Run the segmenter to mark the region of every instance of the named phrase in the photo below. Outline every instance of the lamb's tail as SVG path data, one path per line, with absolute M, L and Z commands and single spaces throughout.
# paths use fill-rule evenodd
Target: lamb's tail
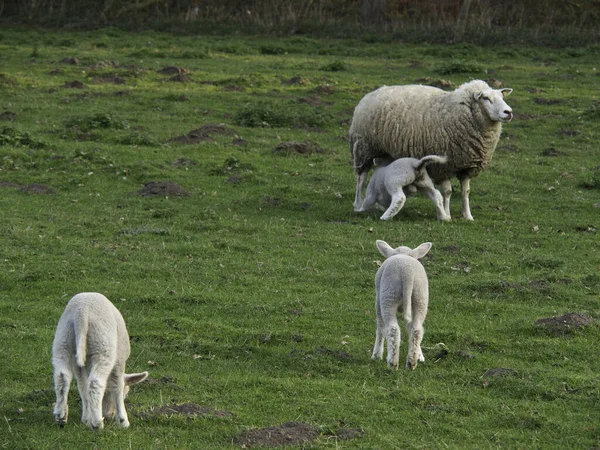
M 416 167 L 417 170 L 419 170 L 425 166 L 431 163 L 437 163 L 442 164 L 446 163 L 448 158 L 445 156 L 432 155 L 428 155 L 420 159 Z
M 78 316 L 74 322 L 74 326 L 76 357 L 76 362 L 79 367 L 84 367 L 86 362 L 87 354 L 87 348 L 88 320 L 87 314 L 85 313 Z

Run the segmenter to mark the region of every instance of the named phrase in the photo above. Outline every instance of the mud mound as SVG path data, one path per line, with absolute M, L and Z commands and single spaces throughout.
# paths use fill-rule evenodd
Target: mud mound
M 65 82 L 64 88 L 68 88 L 81 89 L 85 87 L 84 83 L 80 81 L 76 80 L 72 81 Z
M 294 153 L 303 154 L 321 153 L 324 151 L 316 146 L 313 142 L 299 142 L 291 141 L 280 143 L 273 151 L 273 153 L 288 154 Z
M 157 71 L 157 73 L 164 75 L 185 75 L 189 74 L 189 70 L 186 69 L 181 67 L 173 66 L 167 66 Z
M 34 183 L 20 187 L 20 191 L 28 193 L 46 195 L 51 195 L 56 193 L 52 187 L 41 184 Z
M 174 142 L 186 144 L 192 144 L 209 141 L 210 142 L 215 142 L 214 138 L 211 136 L 215 134 L 229 136 L 236 136 L 236 131 L 224 124 L 206 124 L 197 129 L 191 131 L 185 135 L 170 139 L 169 142 Z
M 223 417 L 228 417 L 234 415 L 230 412 L 217 410 L 191 402 L 189 402 L 179 405 L 167 405 L 157 408 L 153 408 L 146 414 L 155 416 L 162 415 L 170 416 L 175 415 L 182 415 L 188 417 L 208 416 Z
M 2 113 L 0 113 L 0 120 L 8 121 L 12 121 L 16 120 L 18 114 L 10 111 L 5 111 Z
M 111 83 L 114 84 L 125 84 L 126 80 L 124 78 L 114 75 L 110 75 L 112 76 L 98 77 L 94 78 L 93 81 L 94 83 L 103 84 Z
M 241 448 L 260 447 L 277 447 L 293 445 L 301 445 L 309 443 L 317 438 L 319 434 L 317 429 L 309 424 L 298 422 L 290 422 L 282 425 L 262 429 L 248 430 L 235 441 L 243 447 Z
M 137 193 L 143 197 L 160 197 L 189 196 L 189 193 L 176 183 L 167 181 L 154 181 L 146 183 L 142 189 Z
M 593 318 L 585 314 L 572 312 L 564 315 L 555 317 L 538 319 L 535 323 L 537 326 L 542 327 L 557 335 L 562 335 L 571 333 L 576 330 L 592 325 L 595 321 Z
M 78 65 L 80 64 L 80 60 L 76 57 L 68 57 L 61 60 L 60 63 L 64 64 L 73 65 Z

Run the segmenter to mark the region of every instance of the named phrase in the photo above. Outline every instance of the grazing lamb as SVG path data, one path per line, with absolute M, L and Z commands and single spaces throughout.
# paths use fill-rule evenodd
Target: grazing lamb
M 401 334 L 397 318 L 398 309 L 402 312 L 405 320 L 408 338 L 408 351 L 406 363 L 406 367 L 415 370 L 418 361 L 425 361 L 420 346 L 424 334 L 423 323 L 427 313 L 428 303 L 428 278 L 422 265 L 418 260 L 427 254 L 433 244 L 426 242 L 413 249 L 403 246 L 394 249 L 383 241 L 377 239 L 376 244 L 379 251 L 386 259 L 377 271 L 375 280 L 377 325 L 376 340 L 372 356 L 373 360 L 383 358 L 384 339 L 387 339 L 388 346 L 387 357 L 388 366 L 398 369 Z
M 436 207 L 437 219 L 442 220 L 449 220 L 444 209 L 442 196 L 439 191 L 435 189 L 434 185 L 426 170 L 428 164 L 434 162 L 444 164 L 448 158 L 435 155 L 430 155 L 420 159 L 410 158 L 401 158 L 396 160 L 376 158 L 374 162 L 375 168 L 368 185 L 365 199 L 358 211 L 366 211 L 376 203 L 387 210 L 379 219 L 386 220 L 393 218 L 402 208 L 406 200 L 405 189 L 411 192 L 415 189 L 425 193 L 432 201 Z
M 374 158 L 387 156 L 395 159 L 403 157 L 420 158 L 429 154 L 445 155 L 449 158 L 446 165 L 432 164 L 427 170 L 433 181 L 441 186 L 446 216 L 450 218 L 450 198 L 452 191 L 450 179 L 456 176 L 460 180 L 462 199 L 462 217 L 473 221 L 469 204 L 470 180 L 489 165 L 500 136 L 502 123 L 510 121 L 513 117 L 512 109 L 503 100 L 513 89 L 492 89 L 484 81 L 475 80 L 464 84 L 451 93 L 434 87 L 418 85 L 394 86 L 384 86 L 364 96 L 355 109 L 349 132 L 349 138 L 356 176 L 356 190 L 354 209 L 358 211 L 363 202 L 363 187 Z
M 148 372 L 133 374 L 124 374 L 125 365 L 130 353 L 129 337 L 123 317 L 114 305 L 104 295 L 97 293 L 81 293 L 74 296 L 68 303 L 58 323 L 53 343 L 52 358 L 56 396 L 56 404 L 54 410 L 54 419 L 62 427 L 68 422 L 68 394 L 73 375 L 75 376 L 82 403 L 82 422 L 90 425 L 92 429 L 103 428 L 103 417 L 114 418 L 120 427 L 129 427 L 129 422 L 124 403 L 130 385 L 146 380 Z

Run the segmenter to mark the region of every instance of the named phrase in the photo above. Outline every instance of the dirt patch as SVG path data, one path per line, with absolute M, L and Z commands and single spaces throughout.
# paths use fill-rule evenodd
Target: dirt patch
M 197 164 L 197 161 L 191 159 L 185 158 L 179 158 L 171 163 L 172 166 L 180 168 L 181 167 L 189 167 L 193 166 Z
M 364 436 L 364 430 L 363 430 L 359 428 L 340 428 L 337 433 L 336 437 L 341 440 L 347 440 L 351 439 L 360 438 Z
M 190 73 L 187 69 L 181 67 L 173 66 L 167 66 L 157 71 L 157 73 L 164 75 L 186 75 Z
M 96 83 L 101 84 L 109 84 L 107 83 L 117 84 L 121 85 L 126 83 L 126 79 L 116 76 L 112 75 L 114 76 L 98 77 L 97 77 L 92 80 Z
M 442 79 L 435 79 L 428 77 L 423 77 L 425 78 L 420 78 L 414 81 L 416 82 L 430 86 L 436 87 L 442 89 L 450 90 L 455 88 L 455 85 L 451 81 Z
M 190 82 L 191 80 L 190 76 L 186 74 L 178 74 L 168 79 L 169 82 L 178 82 L 183 83 Z
M 273 151 L 273 153 L 289 154 L 293 153 L 304 154 L 321 153 L 324 151 L 316 146 L 313 142 L 301 142 L 291 141 L 280 143 Z
M 299 422 L 290 422 L 282 425 L 260 429 L 248 430 L 236 439 L 236 443 L 242 446 L 242 448 L 259 447 L 276 447 L 296 445 L 304 445 L 316 440 L 319 434 L 317 428 L 308 424 Z
M 513 376 L 517 375 L 517 371 L 513 369 L 505 368 L 499 367 L 501 368 L 493 368 L 488 370 L 484 373 L 482 377 L 485 378 L 496 378 L 509 376 Z
M 295 76 L 283 82 L 286 84 L 293 85 L 306 85 L 310 84 L 310 82 L 307 78 L 299 76 Z
M 0 188 L 16 188 L 21 186 L 20 184 L 13 182 L 4 181 L 0 181 Z
M 335 90 L 334 86 L 328 85 L 323 85 L 315 88 L 313 92 L 318 95 L 330 95 L 334 94 Z
M 461 249 L 461 247 L 457 245 L 450 245 L 443 247 L 441 250 L 451 253 L 460 253 Z
M 67 88 L 81 89 L 85 87 L 84 83 L 78 80 L 73 80 L 75 81 L 69 81 L 65 82 L 64 87 Z
M 317 354 L 321 354 L 333 356 L 339 359 L 344 360 L 348 360 L 352 359 L 352 355 L 344 351 L 340 350 L 334 350 L 323 347 L 319 347 L 316 351 Z
M 560 136 L 573 137 L 580 136 L 584 134 L 584 133 L 579 131 L 573 130 L 563 130 L 558 133 Z
M 33 194 L 47 195 L 51 195 L 56 193 L 52 187 L 41 184 L 34 183 L 20 187 L 20 191 Z
M 142 189 L 137 193 L 143 197 L 174 197 L 189 196 L 189 193 L 184 190 L 181 186 L 176 183 L 167 181 L 154 181 L 146 183 Z
M 224 124 L 206 124 L 197 129 L 190 131 L 188 134 L 170 139 L 169 142 L 174 142 L 186 144 L 194 144 L 207 141 L 212 142 L 216 142 L 212 136 L 213 134 L 232 136 L 236 136 L 236 131 Z
M 17 116 L 17 113 L 12 112 L 8 111 L 4 111 L 3 113 L 0 113 L 0 120 L 7 121 L 12 121 L 16 120 Z
M 168 416 L 177 415 L 182 415 L 188 417 L 215 416 L 216 417 L 229 417 L 234 415 L 230 412 L 217 410 L 212 408 L 196 404 L 192 402 L 188 402 L 180 405 L 167 405 L 160 407 L 151 409 L 146 415 L 151 415 L 155 416 L 162 415 Z
M 571 312 L 564 315 L 555 317 L 538 319 L 535 323 L 537 326 L 542 327 L 557 335 L 562 335 L 569 334 L 576 330 L 582 329 L 595 323 L 595 320 L 591 317 L 582 313 Z
M 542 151 L 541 156 L 548 157 L 553 157 L 563 156 L 567 155 L 563 152 L 554 148 L 550 147 Z
M 553 105 L 565 103 L 565 101 L 560 99 L 548 99 L 540 97 L 536 97 L 534 100 L 535 103 L 539 105 Z
M 76 57 L 68 57 L 61 60 L 60 63 L 70 65 L 78 65 L 80 64 L 80 60 Z

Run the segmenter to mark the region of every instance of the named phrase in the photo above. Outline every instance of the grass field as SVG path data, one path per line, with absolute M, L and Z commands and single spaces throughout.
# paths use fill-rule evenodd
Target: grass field
M 600 319 L 600 132 L 599 47 L 550 49 L 522 45 L 491 49 L 465 44 L 443 46 L 294 37 L 278 39 L 242 36 L 175 36 L 150 32 L 133 34 L 111 28 L 89 32 L 63 32 L 4 29 L 0 32 L 0 266 L 0 448 L 21 448 L 231 448 L 288 443 L 305 448 L 503 448 L 536 449 L 600 447 L 599 326 L 543 327 L 535 321 L 577 312 L 594 321 Z M 438 223 L 432 203 L 423 196 L 411 197 L 395 219 L 382 223 L 378 213 L 353 213 L 354 177 L 346 138 L 354 106 L 366 93 L 383 84 L 442 83 L 455 86 L 477 77 L 515 89 L 508 99 L 516 118 L 505 127 L 491 167 L 471 182 L 473 223 L 460 219 L 460 196 L 455 188 L 451 223 Z M 72 387 L 70 421 L 62 430 L 53 423 L 51 344 L 57 321 L 69 298 L 82 291 L 103 292 L 120 309 L 128 325 L 132 346 L 128 371 L 150 371 L 150 380 L 133 388 L 126 402 L 132 427 L 123 431 L 110 422 L 100 433 L 81 425 L 78 392 Z M 434 245 L 424 262 L 430 281 L 430 306 L 423 345 L 426 361 L 414 371 L 393 371 L 369 358 L 375 338 L 374 278 L 380 258 L 374 240 L 415 247 L 428 240 Z M 299 153 L 289 142 L 304 143 Z

